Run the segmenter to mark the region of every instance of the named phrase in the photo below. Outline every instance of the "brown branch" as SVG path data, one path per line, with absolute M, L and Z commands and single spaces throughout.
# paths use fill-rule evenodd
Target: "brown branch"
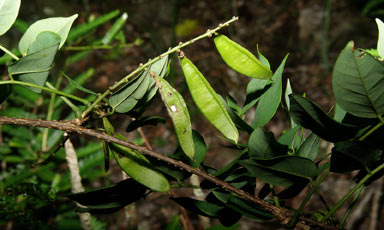
M 277 207 L 270 203 L 268 203 L 259 198 L 252 195 L 225 182 L 204 172 L 197 168 L 192 167 L 182 162 L 169 157 L 161 153 L 156 152 L 143 147 L 138 146 L 129 142 L 118 139 L 103 132 L 96 131 L 92 129 L 88 129 L 77 125 L 77 122 L 67 121 L 51 121 L 35 119 L 13 118 L 4 116 L 0 116 L 0 125 L 5 124 L 21 125 L 26 126 L 49 128 L 62 130 L 68 132 L 72 132 L 97 138 L 104 141 L 111 142 L 133 149 L 162 161 L 166 162 L 186 171 L 190 173 L 195 174 L 209 181 L 214 183 L 222 188 L 232 192 L 240 196 L 261 206 L 273 214 L 278 219 L 281 224 L 285 224 L 289 222 L 289 220 L 293 214 L 293 212 L 284 208 Z M 303 221 L 309 225 L 321 227 L 323 229 L 336 229 L 338 228 L 317 222 L 311 219 L 301 216 L 299 219 Z

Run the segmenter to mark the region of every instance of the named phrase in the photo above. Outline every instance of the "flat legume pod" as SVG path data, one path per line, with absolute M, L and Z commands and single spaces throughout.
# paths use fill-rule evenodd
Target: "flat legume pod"
M 268 68 L 260 61 L 249 51 L 237 43 L 233 41 L 224 35 L 219 35 L 214 38 L 215 45 L 218 51 L 225 62 L 229 66 L 236 71 L 246 76 L 255 78 L 266 79 L 270 79 L 272 76 L 272 71 Z
M 184 100 L 180 94 L 164 79 L 157 76 L 156 78 L 160 84 L 159 89 L 160 87 L 160 93 L 165 105 L 166 105 L 169 115 L 172 119 L 175 129 L 177 137 L 181 147 L 188 157 L 193 160 L 195 155 L 194 142 L 193 140 L 191 124 L 189 112 Z
M 235 125 L 231 119 L 220 99 L 214 90 L 209 83 L 197 68 L 187 57 L 183 57 L 181 61 L 181 65 L 184 73 L 189 90 L 195 103 L 203 114 L 209 121 L 212 124 L 227 138 L 237 143 L 239 135 L 237 129 Z

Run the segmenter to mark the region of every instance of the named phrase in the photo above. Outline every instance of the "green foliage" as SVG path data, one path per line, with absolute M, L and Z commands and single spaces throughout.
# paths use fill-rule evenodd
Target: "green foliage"
M 285 208 L 296 212 L 289 225 L 294 226 L 306 203 L 329 173 L 348 173 L 357 170 L 356 185 L 334 206 L 320 220 L 333 225 L 333 214 L 354 194 L 356 200 L 362 188 L 383 175 L 384 162 L 383 157 L 384 114 L 383 73 L 382 22 L 377 20 L 379 31 L 377 55 L 373 56 L 368 51 L 355 49 L 351 41 L 341 52 L 333 68 L 332 85 L 336 100 L 334 119 L 314 102 L 307 98 L 293 93 L 289 79 L 283 95 L 283 76 L 287 55 L 273 74 L 270 68 L 270 61 L 257 50 L 258 59 L 249 51 L 226 36 L 216 34 L 218 30 L 236 20 L 235 18 L 185 43 L 181 43 L 142 65 L 103 92 L 93 92 L 83 85 L 94 73 L 93 67 L 73 79 L 66 75 L 69 65 L 85 58 L 97 45 L 119 52 L 119 46 L 126 45 L 123 30 L 128 18 L 127 14 L 113 11 L 76 27 L 70 32 L 77 15 L 66 18 L 51 18 L 39 20 L 28 27 L 19 42 L 19 55 L 0 46 L 15 61 L 7 65 L 10 80 L 0 80 L 0 102 L 2 106 L 1 116 L 40 118 L 48 120 L 70 119 L 87 128 L 98 127 L 102 118 L 105 133 L 123 141 L 128 141 L 118 130 L 135 131 L 144 126 L 165 123 L 165 119 L 158 116 L 145 115 L 158 90 L 173 124 L 178 142 L 174 152 L 166 157 L 134 145 L 123 146 L 106 139 L 96 143 L 80 137 L 76 145 L 81 177 L 88 182 L 106 178 L 112 156 L 118 167 L 131 178 L 113 185 L 87 192 L 68 194 L 72 185 L 68 172 L 61 169 L 65 162 L 65 153 L 61 147 L 65 138 L 61 130 L 50 131 L 41 128 L 3 125 L 1 132 L 4 144 L 0 146 L 1 160 L 7 164 L 8 169 L 2 173 L 0 213 L 5 216 L 2 225 L 13 220 L 21 229 L 33 222 L 33 228 L 48 228 L 44 220 L 52 218 L 59 228 L 80 225 L 74 216 L 74 206 L 64 205 L 47 216 L 42 216 L 42 210 L 53 210 L 52 204 L 58 203 L 61 194 L 82 205 L 77 211 L 98 214 L 112 213 L 145 197 L 149 192 L 168 192 L 170 188 L 191 187 L 186 180 L 193 172 L 206 178 L 197 187 L 206 189 L 207 195 L 203 201 L 185 197 L 171 197 L 176 203 L 195 213 L 219 220 L 223 226 L 210 229 L 238 229 L 236 223 L 244 216 L 257 220 L 269 220 L 276 216 L 276 210 L 265 207 L 272 202 L 276 209 Z M 239 106 L 235 98 L 228 94 L 225 99 L 217 93 L 193 62 L 186 57 L 181 49 L 200 39 L 212 36 L 219 54 L 232 69 L 253 79 L 248 83 L 243 106 Z M 171 70 L 170 56 L 179 52 L 179 60 L 189 91 L 196 106 L 211 124 L 223 135 L 229 149 L 236 155 L 223 168 L 214 168 L 204 162 L 209 147 L 197 130 L 202 129 L 191 118 L 182 94 L 165 79 Z M 14 22 L 18 13 L 20 1 L 0 0 L 0 19 L 4 22 L 0 27 L 0 35 L 4 34 Z M 285 131 L 278 139 L 266 127 L 279 109 L 284 110 L 291 129 Z M 120 113 L 134 118 L 128 127 L 115 128 L 107 119 L 116 113 Z M 298 195 L 308 184 L 312 186 L 299 208 L 295 209 L 278 199 L 289 199 Z M 64 46 L 67 38 L 72 46 L 67 48 L 81 51 L 54 65 L 54 59 L 59 49 Z M 111 28 L 100 38 L 94 39 L 92 30 L 114 19 Z M 245 199 L 244 193 L 254 194 L 257 180 L 264 183 L 258 195 L 260 203 Z M 334 145 L 328 160 L 320 148 L 321 141 L 328 141 Z M 180 222 L 176 216 L 165 229 L 179 229 Z M 256 111 L 251 125 L 245 118 L 251 111 Z M 93 224 L 96 229 L 105 227 L 103 223 L 93 218 Z M 92 40 L 89 45 L 79 49 L 77 43 Z M 62 89 L 61 82 L 65 76 L 69 85 Z M 52 94 L 48 100 L 40 93 L 46 91 Z M 283 191 L 276 193 L 274 186 L 280 186 Z M 48 109 L 35 109 L 48 104 Z M 77 93 L 88 96 L 78 98 Z M 9 63 L 5 57 L 3 64 Z M 60 218 L 53 218 L 57 214 Z

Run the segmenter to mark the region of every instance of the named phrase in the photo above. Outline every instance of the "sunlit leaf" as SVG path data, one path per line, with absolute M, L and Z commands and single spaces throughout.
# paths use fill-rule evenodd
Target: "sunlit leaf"
M 21 0 L 0 0 L 0 36 L 7 32 L 15 21 L 18 15 L 19 10 L 20 6 Z

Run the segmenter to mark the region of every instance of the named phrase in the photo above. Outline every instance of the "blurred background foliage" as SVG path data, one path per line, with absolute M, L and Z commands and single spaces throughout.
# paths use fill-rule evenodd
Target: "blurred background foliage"
M 256 45 L 271 62 L 271 67 L 274 71 L 286 53 L 290 53 L 284 77 L 289 77 L 294 91 L 298 93 L 308 92 L 308 97 L 321 104 L 326 111 L 334 101 L 331 89 L 331 68 L 338 54 L 348 41 L 354 40 L 357 47 L 372 48 L 376 46 L 377 30 L 373 17 L 384 18 L 384 0 L 363 1 L 359 0 L 219 0 L 215 1 L 201 0 L 192 1 L 182 0 L 160 1 L 156 0 L 29 0 L 22 2 L 19 19 L 11 31 L 0 38 L 0 43 L 8 47 L 17 47 L 17 42 L 30 23 L 46 17 L 67 16 L 78 13 L 79 17 L 74 24 L 79 33 L 70 35 L 67 44 L 56 59 L 55 69 L 50 77 L 50 82 L 57 83 L 60 69 L 84 86 L 97 92 L 102 92 L 115 82 L 136 68 L 139 64 L 177 44 L 200 34 L 235 15 L 241 17 L 238 22 L 221 31 L 250 50 L 256 53 Z M 44 138 L 43 129 L 11 126 L 1 127 L 0 149 L 1 167 L 0 229 L 81 229 L 74 205 L 61 195 L 69 193 L 71 186 L 63 148 L 43 165 L 35 165 L 47 157 L 62 135 L 60 131 L 49 131 L 46 146 L 41 144 Z M 153 194 L 135 205 L 111 215 L 96 215 L 92 217 L 93 229 L 181 229 L 179 214 L 186 212 L 167 198 L 167 194 Z M 195 63 L 208 79 L 217 92 L 223 95 L 229 93 L 239 102 L 245 102 L 245 88 L 249 80 L 229 69 L 217 54 L 212 39 L 205 39 L 183 49 L 184 53 Z M 75 136 L 72 140 L 75 144 L 80 163 L 80 171 L 86 190 L 114 184 L 123 178 L 118 166 L 113 165 L 108 173 L 104 173 L 102 144 L 94 140 Z M 216 131 L 201 116 L 193 104 L 178 66 L 173 59 L 170 80 L 184 96 L 189 107 L 194 127 L 202 134 L 209 148 L 205 164 L 220 167 L 236 156 L 222 144 Z M 49 96 L 42 97 L 22 87 L 15 87 L 13 95 L 0 107 L 0 115 L 46 119 Z M 168 123 L 144 128 L 144 132 L 157 151 L 164 152 L 173 152 L 176 140 Z M 130 16 L 108 48 L 75 50 L 75 47 L 103 45 L 102 40 L 124 11 Z M 116 115 L 111 120 L 129 139 L 138 144 L 145 143 L 136 132 L 125 133 L 125 129 L 131 120 L 127 115 Z M 276 229 L 273 223 L 256 223 L 243 218 L 239 224 L 227 229 Z M 267 127 L 277 135 L 289 126 L 283 114 L 278 114 Z M 207 220 L 189 212 L 189 216 L 196 229 L 206 229 L 219 224 L 214 220 Z M 52 119 L 69 119 L 73 116 L 58 98 Z M 147 114 L 166 117 L 166 111 L 157 97 Z M 75 92 L 64 79 L 60 89 Z M 193 195 L 189 189 L 172 191 L 176 194 Z M 91 24 L 99 20 L 98 24 L 81 32 L 81 25 Z M 338 189 L 338 185 L 330 186 L 325 185 L 325 189 Z M 341 187 L 345 187 L 342 178 L 336 178 Z M 6 68 L 2 66 L 2 76 L 6 76 Z M 7 58 L 1 57 L 0 62 L 7 63 Z M 316 207 L 316 200 L 309 204 Z M 209 229 L 225 229 L 218 226 Z

